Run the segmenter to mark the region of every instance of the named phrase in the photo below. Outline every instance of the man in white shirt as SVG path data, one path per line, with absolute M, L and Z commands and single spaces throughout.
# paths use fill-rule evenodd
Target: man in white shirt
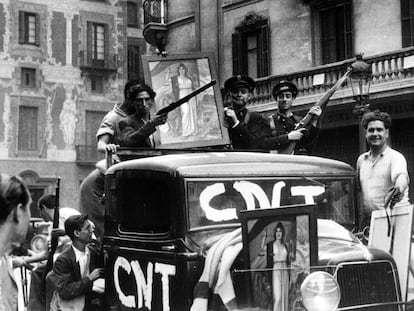
M 102 285 L 103 261 L 98 249 L 92 247 L 93 237 L 93 227 L 89 221 L 87 216 L 81 215 L 76 215 L 68 218 L 65 222 L 65 231 L 72 241 L 72 246 L 68 248 L 61 254 L 58 257 L 54 264 L 53 270 L 54 278 L 56 285 L 56 291 L 51 303 L 51 310 L 58 304 L 60 310 L 98 310 L 102 308 L 101 301 L 103 290 Z
M 361 122 L 366 132 L 366 139 L 370 149 L 369 151 L 360 155 L 357 161 L 357 174 L 362 196 L 362 201 L 363 205 L 362 212 L 362 226 L 369 226 L 372 211 L 380 209 L 384 209 L 384 205 L 387 194 L 394 190 L 393 201 L 398 205 L 402 205 L 409 204 L 408 199 L 408 190 L 409 179 L 406 159 L 401 153 L 391 148 L 387 145 L 387 141 L 391 124 L 390 116 L 386 113 L 378 111 L 366 113 L 363 117 Z

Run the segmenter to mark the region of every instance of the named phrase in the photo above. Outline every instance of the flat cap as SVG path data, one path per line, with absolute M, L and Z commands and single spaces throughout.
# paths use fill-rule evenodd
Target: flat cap
M 225 90 L 230 90 L 236 88 L 243 87 L 248 88 L 250 92 L 254 89 L 255 83 L 253 79 L 247 76 L 241 75 L 237 75 L 230 78 L 225 81 L 224 86 Z
M 292 92 L 293 97 L 297 97 L 296 96 L 298 92 L 297 88 L 295 84 L 289 81 L 285 80 L 281 80 L 273 87 L 272 94 L 275 99 L 276 99 L 278 93 L 285 91 L 289 91 Z

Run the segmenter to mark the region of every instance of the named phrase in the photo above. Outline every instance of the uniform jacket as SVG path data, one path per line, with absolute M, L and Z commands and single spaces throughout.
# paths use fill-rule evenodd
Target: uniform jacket
M 237 113 L 237 116 L 240 123 L 236 127 L 232 127 L 232 124 L 229 124 L 228 128 L 231 141 L 232 145 L 234 149 L 266 149 L 263 142 L 263 138 L 271 135 L 271 131 L 267 120 L 259 113 L 245 109 L 242 111 Z
M 293 114 L 291 117 L 288 117 L 278 112 L 268 118 L 273 118 L 274 125 L 274 129 L 273 129 L 270 121 L 270 125 L 272 134 L 270 138 L 265 139 L 265 143 L 268 147 L 270 149 L 281 151 L 289 146 L 290 142 L 288 139 L 288 134 L 294 129 L 296 124 L 299 123 L 302 117 Z M 311 128 L 306 130 L 301 140 L 296 144 L 295 149 L 295 154 L 312 154 L 313 147 L 319 133 L 319 128 L 312 126 Z

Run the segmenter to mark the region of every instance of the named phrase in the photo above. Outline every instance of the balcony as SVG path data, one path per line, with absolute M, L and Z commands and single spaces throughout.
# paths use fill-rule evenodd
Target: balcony
M 167 11 L 167 0 L 145 0 L 143 4 L 144 12 L 144 24 L 143 35 L 146 41 L 150 44 L 158 48 L 159 52 L 162 53 L 165 51 L 165 47 L 167 38 L 167 27 L 166 23 Z
M 299 92 L 295 101 L 295 108 L 297 109 L 302 106 L 307 106 L 315 103 L 327 90 L 333 86 L 336 82 L 345 72 L 350 65 L 356 59 L 349 59 L 344 61 L 316 67 L 284 75 L 271 76 L 257 79 L 255 93 L 249 104 L 256 110 L 265 112 L 275 110 L 276 106 L 271 93 L 273 86 L 280 80 L 290 80 L 296 84 Z M 369 57 L 364 57 L 364 61 L 372 65 L 372 78 L 370 96 L 371 100 L 379 100 L 393 96 L 405 94 L 414 92 L 414 47 L 409 47 L 397 51 Z M 332 97 L 330 101 L 330 105 L 351 103 L 353 101 L 351 88 L 347 80 L 342 86 Z
M 79 51 L 79 66 L 82 72 L 82 74 L 87 73 L 94 75 L 101 75 L 116 74 L 118 69 L 117 55 L 113 55 L 110 57 L 105 57 L 105 60 L 95 60 L 88 56 L 87 55 L 87 51 Z

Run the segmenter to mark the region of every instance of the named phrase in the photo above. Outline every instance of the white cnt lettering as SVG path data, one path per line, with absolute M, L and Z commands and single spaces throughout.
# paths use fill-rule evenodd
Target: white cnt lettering
M 136 260 L 131 261 L 131 263 L 126 259 L 120 256 L 116 260 L 114 266 L 114 279 L 115 287 L 119 300 L 125 307 L 132 308 L 136 308 L 137 306 L 136 300 L 138 300 L 138 308 L 142 308 L 144 306 L 151 311 L 152 299 L 153 274 L 157 273 L 161 274 L 163 305 L 163 311 L 170 311 L 169 296 L 169 276 L 175 275 L 176 270 L 174 265 L 170 265 L 161 263 L 155 263 L 155 269 L 153 263 L 149 262 L 147 266 L 147 280 L 145 277 L 139 262 Z M 136 297 L 133 295 L 126 295 L 122 290 L 120 283 L 122 281 L 119 276 L 119 269 L 121 268 L 129 274 L 133 272 L 135 279 L 137 290 Z

